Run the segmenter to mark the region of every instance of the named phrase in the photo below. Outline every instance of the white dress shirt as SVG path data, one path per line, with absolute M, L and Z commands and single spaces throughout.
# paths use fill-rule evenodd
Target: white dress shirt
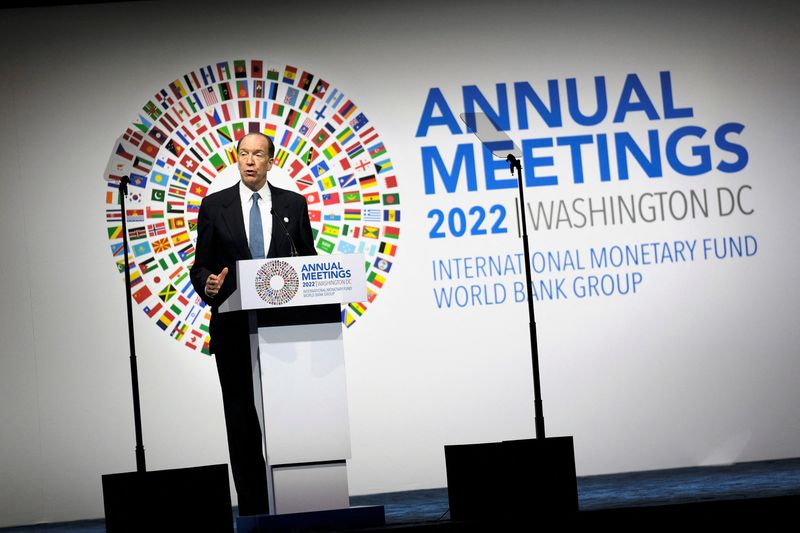
M 264 234 L 264 254 L 268 254 L 271 241 L 272 228 L 273 222 L 271 212 L 272 204 L 270 190 L 268 185 L 265 181 L 265 185 L 258 191 L 260 197 L 258 204 L 261 216 L 262 226 Z M 246 235 L 247 235 L 248 245 L 250 241 L 250 212 L 252 205 L 252 199 L 253 191 L 251 190 L 240 181 L 239 186 L 240 199 Z

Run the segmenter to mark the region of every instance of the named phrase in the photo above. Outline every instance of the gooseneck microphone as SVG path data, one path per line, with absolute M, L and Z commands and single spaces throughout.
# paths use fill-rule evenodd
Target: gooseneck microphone
M 289 241 L 291 250 L 291 256 L 295 257 L 299 255 L 296 248 L 292 238 L 287 228 L 281 219 L 274 211 L 271 207 L 270 211 L 272 215 L 278 221 Z

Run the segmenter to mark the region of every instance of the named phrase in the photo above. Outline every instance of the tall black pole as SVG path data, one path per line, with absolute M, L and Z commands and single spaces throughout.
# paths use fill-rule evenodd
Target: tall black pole
M 513 155 L 509 154 L 506 158 L 510 165 L 512 175 L 517 172 L 520 203 L 520 214 L 525 264 L 527 299 L 529 318 L 529 329 L 531 348 L 531 355 L 533 374 L 535 421 L 535 431 L 537 439 L 545 439 L 545 429 L 540 386 L 538 347 L 532 292 L 531 257 L 530 253 L 525 212 L 524 189 L 524 179 L 520 161 Z
M 121 178 L 119 189 L 120 199 L 124 256 L 124 265 L 127 311 L 130 357 L 130 363 L 133 399 L 136 446 L 135 452 L 137 468 L 137 472 L 142 473 L 146 472 L 145 454 L 143 445 L 137 362 L 135 348 L 130 275 L 125 200 L 128 191 L 129 175 Z

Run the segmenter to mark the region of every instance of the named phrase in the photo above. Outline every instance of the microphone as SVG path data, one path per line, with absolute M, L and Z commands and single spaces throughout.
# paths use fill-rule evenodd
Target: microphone
M 292 257 L 295 257 L 299 255 L 296 248 L 292 238 L 287 228 L 281 219 L 275 212 L 272 207 L 270 211 L 273 216 L 278 221 L 289 241 L 291 250 L 290 252 Z

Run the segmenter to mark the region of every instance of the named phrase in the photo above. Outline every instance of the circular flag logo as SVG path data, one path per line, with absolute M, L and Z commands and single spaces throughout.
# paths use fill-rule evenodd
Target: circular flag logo
M 125 272 L 121 217 L 127 221 L 132 298 L 164 333 L 192 350 L 208 353 L 210 311 L 193 289 L 188 274 L 194 257 L 199 206 L 215 179 L 228 167 L 237 163 L 236 142 L 247 133 L 259 131 L 275 139 L 275 164 L 289 176 L 297 192 L 306 196 L 316 248 L 320 254 L 363 253 L 368 284 L 368 301 L 349 304 L 342 309 L 342 322 L 350 328 L 373 302 L 391 273 L 400 234 L 400 194 L 392 160 L 378 132 L 352 99 L 323 78 L 292 65 L 273 65 L 259 59 L 222 61 L 182 75 L 154 94 L 116 143 L 106 172 L 107 188 L 105 192 L 107 228 L 111 251 L 120 272 Z M 120 168 L 131 176 L 125 214 L 120 209 L 118 184 Z M 264 286 L 265 294 L 272 290 L 277 302 L 290 291 L 289 278 L 282 277 L 283 287 L 271 285 L 277 278 L 270 277 Z
M 262 265 L 256 273 L 255 282 L 255 288 L 259 296 L 266 302 L 272 305 L 282 305 L 287 303 L 292 300 L 297 293 L 299 286 L 299 276 L 295 269 L 285 261 L 277 260 L 272 260 Z

